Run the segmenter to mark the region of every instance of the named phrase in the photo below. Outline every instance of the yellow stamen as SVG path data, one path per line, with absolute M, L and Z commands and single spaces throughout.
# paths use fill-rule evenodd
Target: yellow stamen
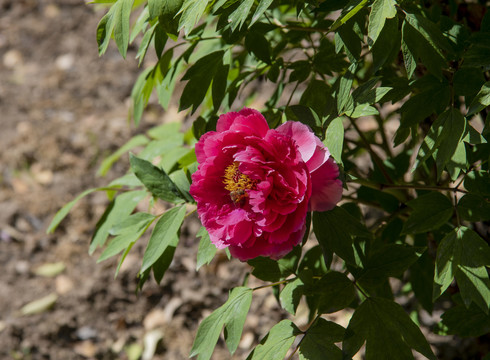
M 230 192 L 231 199 L 235 203 L 241 202 L 244 198 L 248 196 L 247 192 L 245 190 L 255 189 L 257 181 L 251 179 L 246 175 L 240 172 L 238 168 L 239 164 L 238 162 L 234 162 L 234 163 L 228 166 L 225 170 L 223 178 L 224 178 L 223 183 L 226 184 L 224 188 Z

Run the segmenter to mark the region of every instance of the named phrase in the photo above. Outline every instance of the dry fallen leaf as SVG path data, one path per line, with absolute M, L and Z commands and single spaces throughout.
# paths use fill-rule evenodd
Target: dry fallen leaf
M 23 306 L 20 311 L 22 315 L 31 315 L 41 313 L 50 309 L 54 305 L 58 298 L 57 294 L 53 293 L 37 300 L 35 300 Z
M 49 277 L 53 277 L 61 273 L 65 270 L 66 266 L 63 262 L 57 262 L 55 263 L 46 263 L 38 267 L 34 270 L 34 274 L 38 275 L 39 276 Z

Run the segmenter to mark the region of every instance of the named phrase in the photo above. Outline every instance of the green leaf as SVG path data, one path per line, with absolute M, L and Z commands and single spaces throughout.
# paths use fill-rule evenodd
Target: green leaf
M 472 194 L 465 194 L 459 201 L 457 206 L 457 210 L 459 215 L 461 219 L 473 222 L 484 221 L 490 220 L 490 202 L 486 199 L 484 197 Z
M 259 257 L 249 260 L 248 264 L 254 268 L 251 274 L 264 281 L 275 282 L 286 278 L 290 275 L 296 272 L 301 254 L 301 247 L 297 246 L 288 254 L 284 257 L 276 261 L 268 257 Z
M 148 67 L 139 75 L 137 80 L 134 85 L 131 93 L 131 97 L 133 102 L 132 109 L 134 121 L 136 125 L 138 125 L 142 115 L 144 108 L 147 104 L 153 88 L 153 81 L 154 77 L 152 76 L 153 70 L 151 67 Z
M 466 154 L 466 147 L 464 142 L 459 142 L 451 158 L 446 165 L 446 168 L 452 181 L 456 181 L 460 174 L 461 170 L 465 170 L 468 168 L 468 164 Z
M 406 13 L 406 21 L 412 25 L 434 48 L 440 52 L 444 51 L 449 52 L 452 50 L 446 38 L 436 24 L 431 21 L 427 18 L 415 13 L 414 14 Z
M 379 204 L 384 210 L 390 213 L 394 212 L 398 209 L 399 205 L 399 200 L 394 196 L 386 192 L 364 186 L 362 186 L 357 190 L 357 195 L 358 199 L 368 201 L 375 204 Z
M 137 19 L 133 25 L 132 29 L 130 34 L 129 43 L 132 44 L 139 33 L 144 32 L 148 26 L 149 14 L 148 8 L 147 7 L 142 10 Z
M 179 110 L 184 110 L 192 106 L 192 112 L 194 112 L 203 100 L 218 69 L 221 68 L 224 54 L 224 51 L 220 50 L 207 55 L 197 60 L 195 64 L 189 68 L 181 80 L 189 80 L 183 91 L 180 99 Z
M 279 299 L 282 307 L 291 314 L 295 315 L 298 305 L 303 293 L 304 284 L 300 278 L 297 278 L 287 284 L 280 293 Z
M 359 13 L 354 16 L 341 27 L 336 31 L 334 39 L 335 43 L 336 51 L 341 54 L 343 48 L 346 54 L 351 62 L 357 62 L 360 58 L 363 37 L 365 18 L 363 13 Z
M 185 0 L 178 14 L 182 14 L 179 24 L 178 31 L 184 29 L 185 34 L 188 35 L 201 17 L 203 15 L 209 1 L 207 0 Z
M 53 233 L 60 223 L 68 214 L 75 204 L 81 199 L 91 193 L 97 191 L 103 191 L 103 188 L 93 188 L 84 191 L 80 194 L 73 200 L 66 204 L 56 213 L 48 227 L 46 231 L 48 234 Z
M 283 360 L 287 352 L 293 343 L 296 337 L 301 334 L 298 328 L 289 320 L 283 320 L 272 328 L 267 335 L 261 342 L 252 352 L 247 358 L 247 360 Z
M 245 40 L 245 45 L 248 51 L 252 53 L 260 60 L 270 65 L 271 63 L 271 53 L 270 42 L 266 39 L 264 35 L 258 31 L 251 31 L 246 34 Z
M 339 117 L 330 122 L 327 129 L 325 138 L 324 143 L 328 149 L 330 153 L 338 164 L 342 164 L 342 155 L 344 135 L 343 118 Z
M 360 237 L 371 238 L 372 234 L 355 218 L 344 209 L 340 207 L 335 207 L 334 209 L 324 212 L 313 212 L 313 229 L 319 243 L 324 251 L 333 251 L 345 261 L 356 266 L 356 261 L 353 246 L 352 237 Z M 326 260 L 328 268 L 332 258 Z
M 416 81 L 415 85 L 421 89 L 421 92 L 413 96 L 403 104 L 400 110 L 402 118 L 401 119 L 401 128 L 408 128 L 418 124 L 435 112 L 438 113 L 442 113 L 448 104 L 450 99 L 451 90 L 447 81 L 439 81 L 434 77 L 429 75 Z
M 387 244 L 369 254 L 369 256 L 365 262 L 364 271 L 358 280 L 364 284 L 375 285 L 379 283 L 381 279 L 389 277 L 401 276 L 418 258 L 421 254 L 416 254 L 416 249 L 412 246 L 407 246 L 395 244 Z
M 409 36 L 411 35 L 408 35 L 410 32 L 409 28 L 402 27 L 402 40 L 401 46 L 404 63 L 408 79 L 412 79 L 411 78 L 417 66 L 417 61 L 414 54 L 412 52 L 407 44 L 404 38 Z M 404 37 L 403 37 L 404 34 L 406 36 Z
M 318 313 L 332 313 L 348 307 L 354 299 L 356 295 L 355 287 L 352 281 L 348 279 L 346 275 L 335 271 L 330 271 L 319 280 L 312 285 L 313 289 L 308 292 L 308 295 L 313 294 L 318 300 Z
M 401 36 L 400 31 L 398 28 L 398 18 L 394 17 L 393 19 L 385 19 L 384 25 L 375 42 L 371 47 L 371 51 L 373 58 L 373 72 L 375 73 L 388 61 L 398 54 L 400 47 L 400 42 Z M 402 47 L 402 51 L 405 66 L 408 65 L 407 72 L 409 79 L 415 69 L 415 61 L 413 57 L 407 59 L 406 46 Z
M 362 104 L 357 106 L 352 110 L 350 112 L 350 109 L 345 111 L 345 112 L 348 116 L 353 118 L 357 118 L 365 116 L 378 115 L 379 111 L 374 107 L 370 105 L 366 104 Z
M 406 19 L 403 23 L 402 28 L 402 36 L 403 42 L 413 58 L 416 59 L 420 58 L 422 62 L 428 69 L 431 73 L 440 79 L 442 79 L 442 68 L 446 68 L 446 61 L 441 49 L 435 45 L 431 38 L 424 37 L 428 34 L 420 27 L 416 27 L 421 24 L 413 17 L 407 15 Z
M 369 17 L 368 36 L 368 42 L 371 46 L 377 41 L 378 37 L 382 30 L 385 24 L 386 19 L 392 18 L 396 16 L 397 11 L 395 6 L 397 1 L 393 0 L 374 0 Z
M 455 72 L 453 80 L 454 89 L 455 95 L 464 96 L 468 99 L 473 98 L 483 85 L 485 81 L 483 74 L 481 70 L 477 68 L 460 68 Z M 490 90 L 489 93 L 490 96 Z
M 138 212 L 127 217 L 123 219 L 117 223 L 109 230 L 109 234 L 114 236 L 116 235 L 120 235 L 129 231 L 137 231 L 142 228 L 145 227 L 155 219 L 155 215 L 150 214 L 142 212 Z
M 106 51 L 110 41 L 114 28 L 115 23 L 113 18 L 113 14 L 115 9 L 115 5 L 113 5 L 107 13 L 103 16 L 99 22 L 97 27 L 96 40 L 97 40 L 99 56 L 103 55 Z
M 323 117 L 332 113 L 336 113 L 335 102 L 331 94 L 331 90 L 330 86 L 323 81 L 317 80 L 312 80 L 308 82 L 308 86 L 301 96 L 300 105 L 303 105 L 312 109 L 319 117 Z
M 171 179 L 179 190 L 183 195 L 186 200 L 187 203 L 195 203 L 194 199 L 192 197 L 189 193 L 190 187 L 190 183 L 186 171 L 180 169 L 171 173 L 170 176 Z M 196 164 L 197 167 L 197 163 L 193 163 Z
M 486 144 L 488 142 L 487 141 L 484 136 L 485 132 L 485 130 L 481 131 L 483 132 L 481 133 L 474 128 L 468 122 L 466 128 L 466 133 L 463 139 L 464 142 L 474 145 L 482 144 Z
M 448 221 L 452 216 L 454 209 L 450 200 L 445 196 L 438 192 L 431 192 L 408 202 L 407 205 L 414 209 L 405 223 L 402 232 L 404 234 L 415 234 L 422 233 L 437 229 Z
M 225 325 L 225 341 L 231 353 L 234 353 L 237 347 L 243 330 L 243 326 L 252 300 L 252 289 L 244 287 L 237 287 L 232 290 L 227 301 L 219 308 L 215 310 L 212 314 L 202 321 L 198 329 L 191 351 L 190 357 L 198 355 L 198 360 L 207 360 L 211 358 L 213 351 L 223 327 Z
M 380 77 L 374 77 L 357 88 L 352 94 L 354 105 L 359 106 L 357 105 L 367 104 L 371 105 L 377 103 L 389 92 L 394 89 L 391 87 L 375 87 L 376 83 L 380 80 Z
M 233 32 L 236 28 L 241 28 L 243 24 L 247 18 L 250 11 L 254 3 L 254 0 L 241 0 L 241 2 L 237 9 L 228 17 L 228 21 Z
M 343 340 L 345 329 L 341 326 L 335 323 L 319 317 L 318 319 L 308 330 L 301 342 L 299 349 L 299 360 L 315 360 L 319 359 L 340 360 L 342 359 L 342 351 L 334 344 Z
M 260 0 L 259 4 L 256 9 L 249 26 L 250 27 L 262 16 L 271 4 L 274 1 L 272 0 Z
M 434 279 L 433 300 L 436 300 L 449 286 L 455 277 L 459 287 L 464 302 L 467 308 L 472 301 L 477 305 L 487 314 L 490 307 L 490 282 L 487 271 L 485 267 L 490 265 L 490 248 L 486 242 L 476 233 L 472 230 L 465 227 L 460 227 L 455 229 L 444 237 L 439 245 L 437 253 Z
M 466 116 L 470 116 L 475 114 L 479 112 L 485 108 L 490 105 L 490 81 L 489 81 L 484 84 L 483 85 L 480 90 L 470 104 L 468 112 Z
M 133 0 L 118 0 L 114 5 L 115 8 L 113 16 L 114 20 L 114 39 L 121 55 L 122 55 L 125 59 L 129 42 L 130 18 L 131 11 L 133 3 Z
M 468 309 L 464 306 L 455 306 L 446 311 L 441 317 L 442 325 L 447 326 L 447 334 L 453 335 L 457 335 L 465 337 L 472 337 L 476 338 L 484 335 L 490 333 L 490 315 L 485 313 L 478 307 L 473 304 L 472 303 Z
M 155 17 L 162 16 L 167 16 L 171 18 L 175 17 L 175 16 L 181 7 L 184 1 L 182 0 L 148 0 L 148 7 L 149 11 L 150 19 L 154 19 Z
M 118 223 L 123 219 L 128 217 L 132 212 L 140 201 L 147 195 L 147 191 L 142 190 L 136 191 L 129 191 L 119 195 L 109 204 L 104 213 L 99 220 L 93 235 L 89 249 L 89 254 L 92 254 L 98 246 L 103 246 L 109 234 L 109 231 Z
M 467 190 L 472 193 L 483 196 L 488 197 L 490 196 L 490 175 L 488 171 L 481 170 L 476 172 L 476 170 L 467 174 L 464 181 L 464 185 Z
M 227 83 L 227 79 L 229 71 L 229 65 L 221 64 L 218 68 L 213 79 L 212 86 L 212 93 L 213 107 L 217 112 L 224 98 L 226 93 Z
M 146 55 L 150 42 L 153 38 L 155 32 L 155 28 L 159 25 L 156 22 L 151 28 L 146 31 L 141 41 L 136 57 L 136 59 L 139 59 L 138 66 L 140 66 L 144 59 Z
M 317 276 L 320 277 L 324 275 L 327 271 L 325 264 L 321 247 L 318 244 L 307 251 L 303 257 L 300 263 L 299 268 L 300 273 L 306 270 L 310 270 L 313 276 Z
M 156 167 L 147 161 L 130 154 L 130 159 L 131 169 L 139 179 L 152 194 L 154 196 L 166 201 L 174 203 L 180 203 L 186 200 L 180 193 L 175 185 L 165 171 Z
M 185 206 L 178 206 L 166 211 L 157 222 L 154 228 L 143 256 L 142 267 L 141 265 L 140 274 L 151 267 L 161 256 L 165 252 L 168 247 L 175 247 L 173 244 L 175 243 L 174 239 L 180 228 L 184 219 L 186 211 Z
M 133 245 L 144 233 L 144 229 L 138 229 L 135 231 L 128 231 L 117 236 L 110 240 L 107 246 L 104 250 L 100 257 L 98 258 L 97 262 L 101 262 L 110 258 L 118 254 L 122 251 Z
M 201 227 L 196 236 L 201 238 L 199 245 L 197 256 L 196 271 L 200 269 L 204 264 L 208 264 L 212 261 L 217 251 L 216 247 L 210 240 L 209 234 L 204 227 Z
M 355 311 L 348 325 L 343 342 L 343 352 L 350 357 L 356 354 L 366 340 L 366 360 L 414 359 L 411 350 L 412 348 L 429 359 L 436 360 L 436 358 L 418 326 L 413 322 L 400 305 L 390 300 L 382 298 L 367 298 Z
M 172 262 L 176 248 L 178 244 L 179 240 L 179 235 L 175 234 L 169 241 L 167 246 L 160 257 L 155 262 L 151 267 L 153 271 L 155 280 L 159 284 L 163 278 L 165 273 L 170 266 Z M 144 277 L 145 272 L 139 275 Z M 149 272 L 149 269 L 145 270 Z
M 439 144 L 436 155 L 434 154 L 438 171 L 438 180 L 440 177 L 443 169 L 450 161 L 454 159 L 455 154 L 457 154 L 458 148 L 462 145 L 464 149 L 464 144 L 462 144 L 462 139 L 464 135 L 467 121 L 460 112 L 459 110 L 453 109 L 449 109 L 450 114 L 446 119 L 444 123 L 443 133 L 444 141 Z M 463 167 L 466 163 L 466 157 L 465 157 Z
M 97 169 L 97 174 L 101 176 L 105 176 L 115 162 L 125 153 L 139 146 L 142 146 L 148 144 L 149 140 L 146 136 L 140 134 L 131 138 L 127 143 L 122 146 L 115 152 L 111 155 L 105 158 L 102 162 L 98 170 Z
M 427 312 L 432 313 L 433 308 L 432 293 L 434 273 L 434 264 L 432 259 L 427 250 L 421 255 L 417 261 L 412 264 L 409 271 L 410 273 L 410 282 L 413 291 L 418 301 Z
M 466 126 L 466 121 L 460 111 L 454 108 L 450 108 L 439 116 L 432 125 L 419 150 L 418 157 L 418 161 L 414 168 L 415 169 L 423 162 L 424 162 L 432 155 L 436 161 L 438 173 L 438 178 L 440 178 L 443 169 L 451 159 L 456 151 L 459 143 L 462 141 Z
M 334 31 L 349 20 L 361 10 L 365 7 L 368 2 L 367 0 L 351 0 L 348 5 L 344 8 L 340 16 L 332 25 L 329 31 L 332 32 Z
M 180 130 L 183 125 L 179 122 L 170 122 L 152 128 L 147 131 L 148 136 L 154 139 L 159 140 L 164 140 L 172 145 L 172 146 L 177 145 L 182 145 L 184 141 L 184 134 Z
M 336 95 L 337 107 L 338 114 L 341 114 L 347 107 L 347 105 L 350 99 L 350 90 L 351 90 L 354 78 L 354 74 L 357 68 L 357 64 L 353 63 L 348 69 L 346 73 L 340 78 L 339 89 Z

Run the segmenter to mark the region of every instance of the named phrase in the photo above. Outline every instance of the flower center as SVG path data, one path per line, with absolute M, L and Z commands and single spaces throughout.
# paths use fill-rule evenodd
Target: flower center
M 247 190 L 255 189 L 257 181 L 251 179 L 246 175 L 240 172 L 238 168 L 239 164 L 238 162 L 234 162 L 226 168 L 224 172 L 224 178 L 223 182 L 226 186 L 224 188 L 230 192 L 230 196 L 232 201 L 237 204 L 244 200 L 248 195 L 246 191 Z

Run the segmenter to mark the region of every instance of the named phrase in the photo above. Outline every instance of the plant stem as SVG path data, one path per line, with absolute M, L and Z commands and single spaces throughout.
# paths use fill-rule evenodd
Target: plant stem
M 355 179 L 351 181 L 368 187 L 379 190 L 390 189 L 416 189 L 421 190 L 444 191 L 450 191 L 455 192 L 468 193 L 468 191 L 454 187 L 447 187 L 427 185 L 411 184 L 388 184 L 376 183 L 363 179 Z
M 296 346 L 293 351 L 287 359 L 287 360 L 291 360 L 298 350 L 302 342 L 307 334 L 309 330 L 318 319 L 318 317 L 319 319 L 321 314 L 318 314 L 308 325 L 308 329 L 303 332 L 303 336 L 300 340 Z
M 184 218 L 186 218 L 190 215 L 197 211 L 197 207 L 195 208 L 185 215 Z
M 265 288 L 271 287 L 282 284 L 287 283 L 296 279 L 298 277 L 294 277 L 294 278 L 284 280 L 273 283 L 268 284 L 259 286 L 254 288 L 252 288 L 252 292 L 253 291 Z
M 355 280 L 354 279 L 353 283 L 356 288 L 362 293 L 365 298 L 369 298 L 370 296 L 359 286 Z

